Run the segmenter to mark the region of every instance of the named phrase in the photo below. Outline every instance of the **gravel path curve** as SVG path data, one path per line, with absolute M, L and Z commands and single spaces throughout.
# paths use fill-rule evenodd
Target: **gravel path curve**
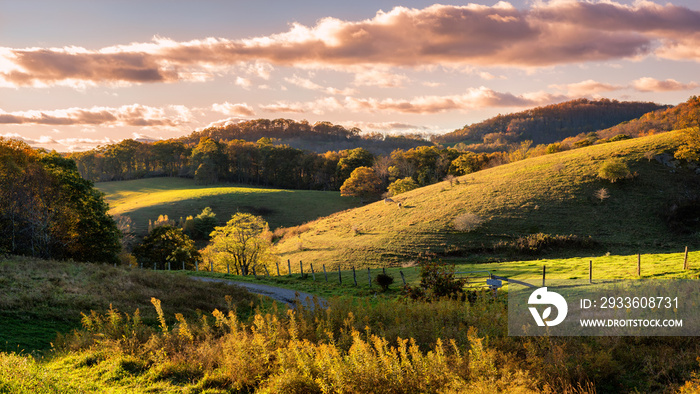
M 246 288 L 250 292 L 267 296 L 275 300 L 285 303 L 290 307 L 293 308 L 297 295 L 304 306 L 308 308 L 313 307 L 313 294 L 268 285 L 234 281 L 225 279 L 205 277 L 191 276 L 192 279 L 208 282 L 219 282 Z M 316 296 L 319 303 L 323 308 L 327 305 L 327 301 L 320 297 Z

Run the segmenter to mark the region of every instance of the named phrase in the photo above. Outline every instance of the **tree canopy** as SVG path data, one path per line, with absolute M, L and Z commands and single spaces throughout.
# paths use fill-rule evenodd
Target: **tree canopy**
M 399 179 L 389 185 L 388 190 L 391 196 L 394 196 L 408 191 L 413 190 L 419 187 L 417 183 L 410 177 L 405 177 L 407 178 Z
M 343 184 L 340 189 L 341 196 L 350 196 L 359 197 L 363 203 L 365 199 L 375 197 L 380 194 L 381 179 L 376 174 L 372 168 L 362 166 L 355 169 L 347 180 Z
M 270 238 L 265 236 L 269 233 L 268 223 L 261 217 L 245 213 L 237 213 L 223 226 L 217 226 L 211 234 L 210 248 L 216 258 L 222 260 L 228 265 L 232 263 L 244 275 L 249 275 L 252 268 L 260 269 L 272 260 L 272 248 Z
M 54 152 L 35 151 L 23 142 L 0 138 L 0 251 L 46 258 L 71 259 L 83 261 L 115 262 L 120 249 L 119 232 L 115 222 L 107 213 L 108 207 L 103 198 L 103 194 L 94 188 L 93 183 L 81 177 L 73 160 L 67 159 Z
M 186 269 L 193 269 L 197 261 L 200 260 L 200 255 L 196 248 L 193 241 L 179 228 L 169 225 L 156 226 L 145 238 L 141 243 L 134 248 L 134 254 L 138 262 L 147 268 L 155 266 L 159 269 L 167 269 L 169 264 L 171 269 L 181 269 L 184 262 Z

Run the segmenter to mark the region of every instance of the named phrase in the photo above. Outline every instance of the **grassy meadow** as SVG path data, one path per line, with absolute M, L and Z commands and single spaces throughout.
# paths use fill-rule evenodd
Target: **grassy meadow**
M 307 224 L 308 231 L 281 241 L 276 245 L 282 260 L 303 261 L 334 267 L 352 262 L 361 267 L 375 267 L 405 264 L 411 261 L 419 261 L 424 255 L 450 258 L 465 262 L 517 259 L 521 252 L 508 253 L 507 245 L 520 238 L 539 233 L 551 236 L 574 236 L 592 243 L 592 250 L 554 250 L 556 257 L 574 257 L 581 254 L 603 254 L 664 253 L 681 250 L 686 245 L 697 244 L 697 235 L 678 236 L 670 230 L 661 217 L 673 201 L 697 189 L 698 180 L 693 170 L 684 168 L 670 168 L 654 159 L 653 155 L 672 151 L 678 143 L 679 136 L 676 131 L 652 136 L 604 144 L 527 159 L 459 177 L 452 185 L 446 181 L 398 195 L 393 199 L 402 202 L 403 208 L 380 201 L 352 210 L 336 213 Z M 635 177 L 612 183 L 597 177 L 601 164 L 611 158 L 617 158 L 627 163 Z M 473 231 L 457 231 L 453 223 L 456 217 L 465 213 L 477 214 L 483 223 Z M 596 197 L 596 192 L 603 188 L 608 191 L 609 197 L 602 200 Z M 506 245 L 500 253 L 493 253 L 497 245 Z
M 197 185 L 192 179 L 176 178 L 150 178 L 134 180 L 96 183 L 96 187 L 106 194 L 105 200 L 110 206 L 109 214 L 129 216 L 135 222 L 135 230 L 140 233 L 146 233 L 149 220 L 155 220 L 161 215 L 168 215 L 169 219 L 177 220 L 181 217 L 196 216 L 206 207 L 211 207 L 222 225 L 236 212 L 246 212 L 265 217 L 271 228 L 296 226 L 317 218 L 357 206 L 358 202 L 353 198 L 341 197 L 338 192 L 274 189 L 236 185 Z
M 336 286 L 335 294 L 329 294 L 329 309 L 304 309 L 286 310 L 228 286 L 193 281 L 181 274 L 73 263 L 14 258 L 2 262 L 3 277 L 19 284 L 12 289 L 15 299 L 2 307 L 30 317 L 35 326 L 62 318 L 77 326 L 80 318 L 83 328 L 52 339 L 54 347 L 32 357 L 21 351 L 0 353 L 0 393 L 164 392 L 205 393 L 254 392 L 258 393 L 397 392 L 619 393 L 696 391 L 700 386 L 697 376 L 700 342 L 695 338 L 589 337 L 507 337 L 507 307 L 504 295 L 495 300 L 485 291 L 473 302 L 444 300 L 428 303 L 397 300 L 396 284 L 387 295 L 374 290 Z M 287 278 L 286 286 L 322 293 L 332 286 L 318 280 Z M 32 334 L 10 331 L 11 342 Z M 413 267 L 403 268 L 414 283 Z M 674 265 L 678 255 L 667 256 L 669 265 Z M 160 305 L 150 304 L 150 296 L 161 299 Z M 13 320 L 3 324 L 3 328 L 14 325 Z M 23 308 L 20 301 L 32 300 Z M 692 254 L 694 264 L 700 256 Z
M 606 254 L 597 256 L 564 258 L 554 258 L 483 263 L 466 263 L 448 259 L 442 261 L 449 264 L 455 263 L 455 270 L 462 277 L 470 277 L 472 282 L 483 287 L 488 273 L 473 271 L 489 271 L 491 274 L 519 280 L 538 285 L 542 278 L 542 267 L 546 265 L 546 279 L 589 279 L 589 262 L 593 264 L 593 280 L 678 278 L 697 279 L 700 275 L 700 251 L 690 251 L 688 255 L 688 270 L 683 269 L 685 252 L 673 253 L 641 254 L 641 276 L 637 276 L 637 267 L 638 255 L 614 255 Z M 270 270 L 270 277 L 260 273 L 257 278 L 252 276 L 229 275 L 223 272 L 211 273 L 207 271 L 193 272 L 189 271 L 183 274 L 213 277 L 255 283 L 267 284 L 301 291 L 327 298 L 350 296 L 389 299 L 399 295 L 403 284 L 401 277 L 402 272 L 408 285 L 415 286 L 420 282 L 420 266 L 416 265 L 401 267 L 371 268 L 368 272 L 367 268 L 355 268 L 356 287 L 350 265 L 343 265 L 340 272 L 340 282 L 338 270 L 327 270 L 328 282 L 322 268 L 314 264 L 314 275 L 312 275 L 309 264 L 304 262 L 304 278 L 300 274 L 299 262 L 291 263 L 292 275 L 287 275 L 287 263 L 280 264 L 280 276 L 276 275 L 276 269 Z M 395 279 L 387 293 L 381 293 L 379 286 L 374 281 L 376 275 L 384 271 Z
M 33 352 L 48 350 L 55 341 L 57 332 L 66 333 L 81 326 L 81 313 L 89 314 L 91 310 L 104 314 L 112 307 L 132 313 L 139 308 L 143 321 L 153 323 L 157 318 L 150 300 L 155 297 L 163 301 L 165 310 L 171 315 L 177 312 L 190 317 L 196 317 L 198 310 L 210 311 L 216 308 L 228 310 L 226 295 L 233 297 L 237 310 L 245 316 L 250 315 L 252 311 L 251 303 L 258 306 L 259 298 L 237 288 L 221 284 L 207 284 L 193 281 L 181 276 L 97 264 L 64 262 L 20 257 L 0 258 L 0 350 Z
M 282 238 L 276 243 L 281 277 L 273 264 L 269 276 L 245 277 L 216 272 L 168 272 L 16 257 L 0 259 L 0 393 L 164 392 L 183 393 L 423 393 L 647 393 L 700 392 L 700 341 L 695 337 L 508 337 L 506 285 L 496 299 L 486 290 L 469 302 L 446 299 L 420 303 L 403 298 L 401 272 L 409 286 L 420 283 L 420 263 L 434 258 L 454 264 L 457 272 L 481 271 L 538 284 L 545 265 L 548 279 L 587 279 L 591 260 L 594 280 L 637 278 L 637 253 L 641 253 L 641 278 L 699 278 L 700 270 L 698 234 L 676 235 L 663 220 L 664 209 L 698 185 L 692 169 L 670 168 L 653 158 L 675 148 L 679 134 L 668 133 L 532 158 L 457 178 L 459 182 L 430 185 L 395 197 L 404 207 L 378 202 L 349 210 L 358 203 L 333 192 L 289 191 L 228 185 L 201 186 L 177 177 L 97 184 L 107 197 L 113 215 L 128 215 L 143 232 L 149 220 L 166 213 L 172 220 L 196 214 L 209 205 L 223 223 L 236 210 L 263 215 Z M 315 294 L 328 300 L 328 309 L 285 308 L 233 286 L 191 280 L 192 274 L 279 286 Z M 601 164 L 613 156 L 627 162 L 635 177 L 611 184 L 596 177 Z M 465 213 L 477 214 L 483 222 L 472 231 L 457 231 L 453 219 Z M 385 293 L 367 278 L 373 279 L 385 268 L 395 281 Z M 537 249 L 518 248 L 517 239 L 552 241 Z M 688 270 L 683 269 L 685 245 L 689 247 Z M 610 197 L 596 198 L 599 189 L 606 188 Z M 289 259 L 293 275 L 286 276 Z M 305 276 L 299 275 L 302 260 Z

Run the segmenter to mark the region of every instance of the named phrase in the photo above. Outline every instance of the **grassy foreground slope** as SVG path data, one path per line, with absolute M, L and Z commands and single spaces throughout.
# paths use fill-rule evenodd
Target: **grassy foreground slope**
M 90 263 L 80 263 L 38 259 L 16 256 L 0 257 L 0 342 L 0 351 L 13 351 L 22 350 L 29 352 L 48 349 L 56 340 L 56 332 L 67 333 L 80 326 L 82 312 L 89 315 L 92 310 L 103 314 L 112 307 L 120 311 L 132 313 L 138 308 L 144 323 L 157 324 L 156 312 L 151 302 L 152 296 L 161 300 L 169 320 L 176 311 L 190 318 L 197 318 L 198 311 L 209 312 L 217 308 L 226 311 L 229 307 L 225 296 L 231 296 L 231 302 L 242 315 L 251 314 L 253 306 L 260 304 L 257 297 L 242 289 L 218 283 L 202 283 L 179 275 Z
M 698 177 L 693 170 L 682 168 L 670 168 L 649 155 L 673 152 L 681 136 L 677 131 L 647 137 L 605 144 L 533 158 L 489 169 L 458 178 L 460 184 L 439 183 L 399 195 L 394 200 L 403 202 L 404 208 L 379 202 L 329 216 L 309 224 L 309 230 L 297 236 L 285 239 L 277 245 L 283 260 L 325 263 L 328 267 L 353 264 L 360 267 L 397 264 L 420 258 L 422 252 L 467 259 L 477 252 L 492 251 L 495 244 L 511 242 L 519 237 L 537 233 L 590 237 L 599 244 L 598 250 L 615 254 L 676 251 L 696 236 L 679 236 L 672 233 L 662 217 L 673 202 L 697 191 Z M 597 175 L 602 164 L 610 158 L 617 158 L 627 163 L 636 177 L 612 183 L 599 179 Z M 455 217 L 468 212 L 479 215 L 485 222 L 476 231 L 458 232 L 453 225 Z M 601 201 L 595 193 L 602 188 L 608 189 L 609 197 Z
M 195 216 L 208 206 L 217 214 L 217 219 L 223 224 L 236 212 L 247 212 L 262 216 L 269 222 L 271 229 L 281 226 L 294 226 L 336 212 L 353 207 L 356 203 L 355 199 L 341 198 L 338 192 L 272 189 L 234 185 L 196 185 L 193 180 L 181 178 L 151 178 L 135 180 L 97 183 L 96 187 L 106 194 L 106 200 L 110 206 L 109 214 L 130 216 L 135 223 L 136 231 L 143 232 L 147 230 L 148 220 L 155 220 L 160 215 L 168 215 L 170 219 L 178 220 L 180 217 Z

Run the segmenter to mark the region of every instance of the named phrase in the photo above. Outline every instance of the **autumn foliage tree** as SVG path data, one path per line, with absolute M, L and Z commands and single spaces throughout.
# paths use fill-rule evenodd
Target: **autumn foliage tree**
M 223 226 L 217 226 L 211 234 L 211 242 L 209 248 L 215 258 L 222 261 L 228 265 L 232 264 L 244 275 L 250 274 L 251 268 L 260 269 L 272 260 L 272 247 L 268 223 L 261 217 L 245 213 L 237 213 Z
M 381 193 L 381 179 L 376 174 L 372 168 L 362 166 L 355 169 L 347 180 L 343 184 L 340 189 L 341 196 L 350 196 L 359 197 L 362 203 L 367 199 L 375 197 Z
M 54 152 L 50 153 L 34 150 L 23 142 L 0 138 L 0 252 L 27 255 L 44 258 L 71 259 L 83 261 L 116 262 L 120 250 L 119 233 L 115 222 L 107 213 L 108 207 L 103 198 L 103 194 L 94 188 L 93 183 L 81 177 L 73 160 L 64 158 Z
M 419 187 L 417 183 L 410 177 L 405 178 L 396 180 L 388 186 L 388 190 L 391 196 L 395 196 L 399 194 L 413 190 Z
M 683 129 L 683 142 L 674 155 L 677 159 L 681 159 L 695 162 L 700 161 L 700 97 L 694 96 L 688 100 L 688 108 L 681 119 L 679 120 L 679 124 Z

